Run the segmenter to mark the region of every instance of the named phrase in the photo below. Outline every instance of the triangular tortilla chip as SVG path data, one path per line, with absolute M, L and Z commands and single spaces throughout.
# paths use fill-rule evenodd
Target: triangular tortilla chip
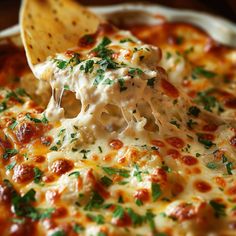
M 52 56 L 56 53 L 64 52 L 69 48 L 76 46 L 80 37 L 86 34 L 92 33 L 96 31 L 101 20 L 95 15 L 83 7 L 73 0 L 24 0 L 21 9 L 20 20 L 22 40 L 25 48 L 29 64 L 31 68 L 35 65 L 44 61 L 48 56 Z

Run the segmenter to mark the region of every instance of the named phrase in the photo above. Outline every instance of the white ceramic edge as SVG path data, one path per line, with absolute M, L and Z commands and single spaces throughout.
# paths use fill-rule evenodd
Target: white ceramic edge
M 214 38 L 219 41 L 236 47 L 236 24 L 233 23 L 223 18 L 217 16 L 190 10 L 175 9 L 166 7 L 156 4 L 143 4 L 120 4 L 109 6 L 98 6 L 90 7 L 91 10 L 98 14 L 103 15 L 111 15 L 115 13 L 121 12 L 123 13 L 131 11 L 138 11 L 149 14 L 149 16 L 161 15 L 165 17 L 169 21 L 179 21 L 193 23 L 201 27 L 206 31 Z M 14 36 L 20 33 L 20 29 L 19 25 L 15 25 L 0 32 L 0 39 L 2 39 Z M 158 22 L 158 18 L 152 17 L 154 22 Z

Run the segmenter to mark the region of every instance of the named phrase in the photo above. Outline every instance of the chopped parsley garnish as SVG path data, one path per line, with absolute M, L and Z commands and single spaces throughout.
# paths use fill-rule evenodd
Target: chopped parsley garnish
M 105 222 L 104 217 L 101 215 L 97 215 L 87 214 L 86 216 L 91 220 L 94 222 L 96 222 L 98 224 L 104 224 Z
M 147 80 L 147 86 L 152 87 L 153 89 L 155 82 L 155 78 L 151 78 Z
M 43 173 L 38 167 L 34 167 L 33 171 L 34 169 L 34 183 L 39 184 L 41 181 Z
M 5 101 L 4 100 L 1 104 L 0 102 L 0 113 L 6 110 L 7 109 L 7 105 Z
M 47 124 L 48 122 L 47 118 L 46 117 L 44 113 L 43 116 L 42 120 L 41 120 L 37 118 L 33 118 L 28 112 L 25 116 L 26 118 L 35 123 L 42 123 Z
M 226 162 L 226 169 L 228 174 L 230 175 L 234 174 L 232 172 L 233 163 L 232 162 L 228 162 L 227 164 Z
M 208 164 L 207 162 L 207 166 L 206 164 L 207 168 L 212 169 L 213 169 L 213 170 L 218 168 L 218 164 L 214 162 L 209 162 Z
M 78 178 L 80 176 L 80 172 L 78 171 L 73 171 L 75 172 L 71 172 L 68 176 L 74 176 Z
M 200 66 L 198 66 L 194 68 L 192 72 L 192 78 L 195 79 L 196 79 L 198 75 L 203 76 L 207 78 L 214 78 L 216 75 L 217 74 L 211 71 L 207 70 Z
M 112 85 L 114 82 L 115 81 L 108 78 L 104 80 L 102 84 L 107 85 Z
M 172 56 L 173 55 L 169 52 L 166 52 L 166 58 L 167 60 L 171 58 Z
M 49 236 L 66 236 L 66 234 L 64 230 L 58 230 L 54 232 Z
M 120 92 L 127 90 L 127 87 L 125 85 L 125 80 L 123 79 L 118 79 L 118 81 L 120 88 Z
M 212 147 L 212 146 L 216 144 L 214 143 L 210 140 L 208 140 L 204 138 L 204 134 L 199 133 L 197 134 L 198 138 L 198 142 L 204 145 L 206 149 L 208 149 Z
M 77 233 L 80 233 L 86 229 L 83 227 L 83 226 L 76 223 L 73 227 L 73 231 Z
M 104 79 L 104 75 L 105 71 L 102 69 L 98 69 L 97 72 L 96 77 L 93 83 L 93 85 L 97 85 Z
M 69 90 L 69 86 L 68 85 L 64 85 L 63 89 L 64 87 L 64 90 Z
M 199 113 L 201 112 L 199 108 L 195 106 L 191 106 L 190 108 L 189 106 L 188 113 L 186 114 L 191 115 L 195 117 L 198 117 Z
M 191 119 L 190 118 L 187 122 L 187 126 L 190 130 L 193 129 L 193 126 L 199 124 Z
M 13 162 L 6 166 L 6 170 L 11 170 L 15 167 L 16 163 L 16 161 L 13 161 Z
M 96 52 L 98 57 L 100 57 L 105 60 L 100 61 L 101 64 L 99 64 L 103 67 L 107 68 L 111 67 L 113 67 L 109 69 L 112 69 L 114 66 L 113 62 L 110 56 L 112 55 L 113 51 L 105 47 L 111 43 L 111 40 L 109 38 L 105 37 L 104 37 L 99 45 L 94 49 L 93 48 L 93 52 Z
M 92 196 L 90 200 L 87 204 L 84 209 L 90 211 L 94 209 L 94 208 L 97 209 L 101 207 L 104 202 L 104 198 L 103 200 L 102 196 L 98 195 L 100 194 L 95 191 L 94 190 Z
M 58 151 L 58 147 L 57 146 L 53 146 L 49 149 L 52 151 Z
M 209 203 L 210 205 L 214 210 L 215 217 L 220 218 L 218 217 L 226 216 L 225 209 L 226 209 L 225 205 L 217 202 L 213 200 L 212 199 Z
M 85 65 L 84 69 L 85 73 L 91 73 L 93 70 L 94 61 L 92 60 L 87 60 L 85 64 Z
M 125 38 L 121 40 L 120 39 L 120 43 L 133 42 L 134 44 L 134 41 L 130 38 Z
M 184 40 L 183 36 L 177 36 L 176 39 L 176 43 L 177 45 L 181 45 L 182 44 Z
M 9 159 L 8 158 L 13 156 L 17 154 L 19 152 L 15 149 L 5 149 L 5 152 L 4 152 L 2 157 L 5 159 Z
M 68 64 L 67 61 L 58 59 L 53 60 L 55 61 L 58 68 L 61 69 L 65 69 L 66 68 Z
M 128 72 L 129 75 L 133 78 L 136 74 L 139 75 L 143 74 L 143 71 L 139 68 L 130 68 Z
M 146 213 L 145 217 L 146 217 L 147 222 L 148 222 L 150 227 L 152 231 L 155 231 L 156 229 L 154 220 L 155 216 L 149 209 Z
M 119 219 L 123 218 L 123 217 L 125 213 L 125 211 L 122 206 L 118 205 L 117 205 L 113 213 L 113 217 L 115 218 L 119 218 Z
M 103 152 L 102 149 L 101 145 L 100 147 L 99 145 L 98 148 L 101 154 Z
M 138 199 L 137 198 L 135 202 L 137 206 L 142 206 L 143 204 L 142 200 Z
M 209 95 L 210 91 L 211 92 L 210 90 L 208 91 L 199 92 L 198 91 L 197 96 L 194 100 L 197 104 L 203 105 L 204 109 L 211 112 L 213 108 L 217 108 L 218 113 L 219 112 L 223 112 L 224 110 L 221 105 L 217 100 L 216 97 Z
M 130 177 L 129 170 L 121 169 L 114 168 L 110 167 L 102 167 L 103 171 L 109 175 L 112 175 L 117 174 L 121 176 L 126 178 Z
M 139 165 L 135 164 L 134 165 L 135 170 L 133 176 L 136 176 L 137 179 L 140 183 L 142 180 L 142 176 L 141 175 L 142 171 L 140 171 L 138 166 Z
M 18 122 L 14 119 L 12 119 L 12 124 L 8 127 L 13 130 L 18 124 Z
M 160 186 L 160 184 L 154 183 L 152 182 L 151 186 L 152 194 L 152 198 L 154 202 L 161 196 L 162 192 Z
M 89 150 L 82 149 L 80 152 L 81 153 L 83 153 L 83 159 L 87 159 L 87 155 L 85 155 L 91 151 Z
M 101 179 L 101 183 L 105 186 L 108 187 L 113 184 L 113 182 L 109 177 L 105 176 L 104 175 Z
M 145 220 L 144 217 L 134 212 L 132 208 L 127 208 L 127 212 L 131 219 L 133 225 L 136 226 L 141 225 L 144 221 Z

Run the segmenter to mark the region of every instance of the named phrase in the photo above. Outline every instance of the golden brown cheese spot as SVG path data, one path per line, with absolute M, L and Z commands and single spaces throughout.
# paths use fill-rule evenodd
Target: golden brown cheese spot
M 167 182 L 167 175 L 165 171 L 166 170 L 164 170 L 161 168 L 156 168 L 151 176 L 151 178 L 152 182 L 156 182 L 164 184 L 168 183 Z
M 174 149 L 171 149 L 167 150 L 167 155 L 171 156 L 173 159 L 178 159 L 180 156 L 181 155 L 180 152 Z
M 198 163 L 198 160 L 194 157 L 190 155 L 185 155 L 181 157 L 181 161 L 185 164 L 189 166 L 190 166 L 194 165 Z
M 48 146 L 52 143 L 53 139 L 51 136 L 45 136 L 41 137 L 41 143 L 44 145 Z
M 161 79 L 161 86 L 163 90 L 166 95 L 173 98 L 177 98 L 179 95 L 179 93 L 177 89 L 170 83 L 166 80 L 165 79 Z
M 151 144 L 157 147 L 164 147 L 165 146 L 164 142 L 163 142 L 159 140 L 153 140 L 152 139 Z
M 3 203 L 10 203 L 12 195 L 12 189 L 8 188 L 7 186 L 1 185 L 0 186 L 0 202 Z
M 183 148 L 185 144 L 183 140 L 181 138 L 175 137 L 168 137 L 170 138 L 166 138 L 166 142 L 172 146 L 179 149 Z
M 74 165 L 73 162 L 65 159 L 59 159 L 55 161 L 54 161 L 50 168 L 50 170 L 54 173 L 59 176 L 63 174 L 64 174 L 72 169 Z
M 236 98 L 230 98 L 232 99 L 227 99 L 224 104 L 226 106 L 233 109 L 236 109 Z
M 61 218 L 66 216 L 67 214 L 67 209 L 64 207 L 59 207 L 55 209 L 52 215 L 54 218 Z
M 139 200 L 143 202 L 150 200 L 148 199 L 150 198 L 148 189 L 142 188 L 144 189 L 140 189 L 135 192 L 134 197 Z
M 25 219 L 25 221 L 21 223 L 15 223 L 11 225 L 10 230 L 10 235 L 13 236 L 30 236 L 35 235 L 35 223 L 29 219 Z
M 33 180 L 34 176 L 34 167 L 30 165 L 24 164 L 19 164 L 21 165 L 16 165 L 14 169 L 13 180 L 19 183 L 25 183 Z
M 92 185 L 95 191 L 97 191 L 103 198 L 107 198 L 111 195 L 110 194 L 104 187 L 101 183 L 97 181 L 93 173 L 93 170 L 91 169 L 87 172 L 86 177 L 86 181 Z
M 196 217 L 196 211 L 194 206 L 190 204 L 184 203 L 179 204 L 177 207 L 175 207 L 173 211 L 170 215 L 170 216 L 179 221 L 183 221 L 192 219 Z
M 235 147 L 236 147 L 236 136 L 233 136 L 230 140 L 230 144 Z
M 119 227 L 127 227 L 131 225 L 132 223 L 131 219 L 127 213 L 125 212 L 123 216 L 124 217 L 118 218 L 112 218 L 112 224 L 113 224 Z
M 179 183 L 176 182 L 172 184 L 171 188 L 171 192 L 173 196 L 177 196 L 183 192 L 184 191 L 184 187 Z
M 34 161 L 38 163 L 43 163 L 45 160 L 46 159 L 45 156 L 39 155 L 34 157 Z
M 221 177 L 216 177 L 215 180 L 216 184 L 220 186 L 221 188 L 225 188 L 226 186 L 226 181 Z
M 197 181 L 195 181 L 194 186 L 198 191 L 204 193 L 209 192 L 212 188 L 210 184 L 205 181 L 199 180 Z
M 30 123 L 26 123 L 26 122 L 22 124 L 21 124 L 16 131 L 16 136 L 19 142 L 24 144 L 29 142 L 33 137 L 37 135 L 36 127 L 32 124 Z
M 212 123 L 213 124 L 208 124 L 203 126 L 203 130 L 207 132 L 213 132 L 217 130 L 218 126 L 217 125 Z
M 227 190 L 227 193 L 230 195 L 236 195 L 236 185 L 231 187 Z
M 118 150 L 123 147 L 123 142 L 118 139 L 114 139 L 116 140 L 112 140 L 109 142 L 109 146 L 113 149 Z

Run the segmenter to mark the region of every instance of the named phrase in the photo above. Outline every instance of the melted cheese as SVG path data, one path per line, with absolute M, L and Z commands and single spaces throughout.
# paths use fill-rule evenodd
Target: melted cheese
M 234 208 L 235 188 L 235 148 L 236 138 L 235 131 L 228 122 L 196 105 L 188 95 L 192 88 L 184 88 L 178 79 L 190 75 L 192 71 L 191 63 L 177 52 L 173 45 L 163 49 L 163 55 L 161 63 L 160 51 L 156 47 L 144 44 L 126 31 L 116 31 L 106 36 L 112 41 L 104 47 L 112 52 L 111 57 L 118 67 L 114 69 L 102 67 L 100 57 L 92 52 L 103 41 L 104 35 L 97 35 L 94 43 L 68 51 L 64 54 L 59 54 L 37 67 L 37 75 L 42 79 L 49 78 L 53 91 L 53 96 L 45 112 L 21 91 L 6 89 L 0 91 L 0 154 L 3 159 L 0 165 L 1 176 L 0 183 L 0 197 L 2 214 L 0 219 L 6 226 L 0 229 L 1 235 L 8 235 L 16 233 L 26 235 L 83 235 L 166 235 L 171 236 L 234 235 L 235 212 Z M 72 119 L 62 118 L 65 111 L 60 106 L 60 99 L 69 88 L 82 103 L 80 114 Z M 35 201 L 31 200 L 19 209 L 14 205 L 11 193 L 14 189 L 22 197 L 31 189 L 35 190 Z M 147 26 L 138 33 L 158 30 Z M 89 60 L 94 62 L 92 66 L 87 66 L 88 72 L 84 71 Z M 71 60 L 79 52 L 79 61 Z M 172 58 L 165 58 L 166 52 L 171 52 Z M 98 69 L 103 69 L 102 77 L 98 76 Z M 19 210 L 27 207 L 31 207 L 29 212 Z M 158 63 L 166 69 L 168 77 Z M 8 178 L 12 186 L 3 181 Z M 200 37 L 193 28 L 194 35 Z M 38 212 L 44 212 L 43 216 Z

